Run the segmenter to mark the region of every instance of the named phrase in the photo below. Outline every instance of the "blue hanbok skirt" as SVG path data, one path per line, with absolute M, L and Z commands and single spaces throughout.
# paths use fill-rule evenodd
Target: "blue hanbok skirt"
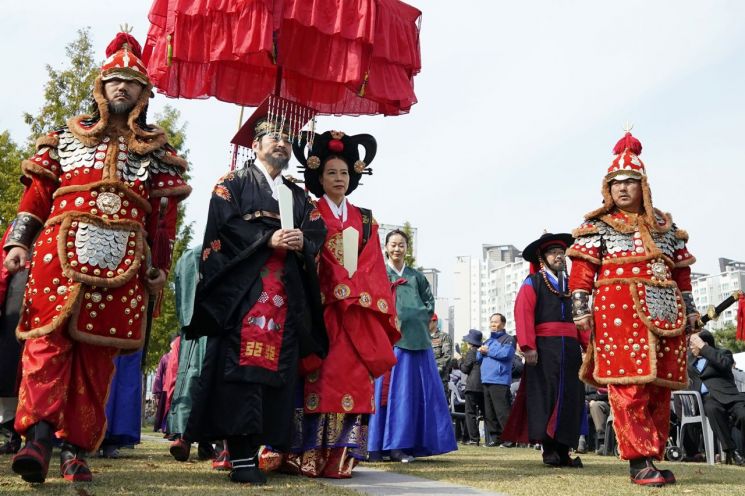
M 375 385 L 375 401 L 376 413 L 370 416 L 368 432 L 368 451 L 373 459 L 390 450 L 400 450 L 411 456 L 418 457 L 435 455 L 457 450 L 452 421 L 432 350 L 407 350 L 394 347 L 397 363 L 391 371 L 387 405 L 381 407 L 381 399 L 384 377 L 377 378 Z
M 135 353 L 117 356 L 115 360 L 116 370 L 110 389 L 108 401 L 106 406 L 107 428 L 104 444 L 118 447 L 139 444 L 141 436 L 141 408 L 142 384 L 141 361 L 142 351 Z

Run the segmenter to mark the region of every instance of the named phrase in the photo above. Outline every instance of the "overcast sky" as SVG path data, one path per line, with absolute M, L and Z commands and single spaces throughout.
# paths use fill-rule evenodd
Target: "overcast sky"
M 319 118 L 319 128 L 372 133 L 379 145 L 373 174 L 350 198 L 353 203 L 372 209 L 379 223 L 402 223 L 407 220 L 419 229 L 418 263 L 442 270 L 441 295 L 452 297 L 453 266 L 457 255 L 479 255 L 482 243 L 525 245 L 547 230 L 570 231 L 601 201 L 599 186 L 626 120 L 633 122 L 635 136 L 640 139 L 656 207 L 672 213 L 677 224 L 691 233 L 689 247 L 699 260 L 694 271 L 716 272 L 718 256 L 744 260 L 743 193 L 745 178 L 745 1 L 641 0 L 618 2 L 579 1 L 411 0 L 423 13 L 421 40 L 423 68 L 415 83 L 419 102 L 406 117 Z M 16 141 L 24 141 L 29 131 L 22 119 L 23 111 L 35 111 L 42 103 L 46 63 L 58 68 L 65 62 L 64 46 L 76 38 L 76 30 L 89 25 L 99 58 L 122 22 L 134 25 L 134 35 L 144 44 L 150 0 L 3 2 L 0 30 L 5 41 L 0 131 L 8 129 Z M 153 102 L 154 111 L 168 103 L 180 110 L 186 122 L 194 191 L 188 201 L 187 215 L 201 238 L 212 184 L 228 168 L 229 142 L 237 127 L 238 107 L 214 100 L 170 100 L 158 95 Z

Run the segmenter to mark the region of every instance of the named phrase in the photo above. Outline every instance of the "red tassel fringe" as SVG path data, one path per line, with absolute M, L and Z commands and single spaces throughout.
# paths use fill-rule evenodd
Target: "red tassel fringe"
M 123 44 L 127 43 L 131 51 L 136 57 L 141 58 L 141 53 L 142 51 L 141 46 L 133 36 L 127 33 L 119 32 L 113 40 L 109 44 L 106 49 L 106 56 L 109 57 L 115 53 L 121 48 Z
M 741 295 L 738 302 L 737 323 L 736 340 L 745 341 L 745 295 Z
M 639 140 L 632 136 L 630 132 L 627 132 L 624 137 L 619 140 L 613 149 L 613 154 L 616 155 L 623 153 L 627 148 L 636 155 L 640 155 L 642 151 L 642 145 Z

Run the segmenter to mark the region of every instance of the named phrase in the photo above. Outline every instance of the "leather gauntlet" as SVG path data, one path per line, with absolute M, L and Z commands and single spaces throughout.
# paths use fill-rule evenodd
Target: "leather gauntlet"
M 592 314 L 589 305 L 589 292 L 579 290 L 572 293 L 572 316 L 574 321 L 580 320 Z
M 19 246 L 29 250 L 43 225 L 41 220 L 29 213 L 21 212 L 17 216 L 9 234 L 3 247 L 6 250 L 15 246 Z

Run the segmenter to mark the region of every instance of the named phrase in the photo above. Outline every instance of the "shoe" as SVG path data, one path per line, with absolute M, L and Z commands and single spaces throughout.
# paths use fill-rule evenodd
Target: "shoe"
M 598 446 L 599 447 L 595 450 L 595 454 L 600 455 L 604 455 L 605 451 L 605 448 L 603 444 L 602 444 Z
M 562 462 L 559 454 L 554 451 L 550 452 L 544 452 L 542 456 L 544 464 L 550 466 L 554 467 L 558 467 L 562 466 Z
M 394 462 L 409 463 L 415 460 L 415 457 L 409 455 L 400 450 L 391 450 L 390 460 Z
M 583 464 L 580 457 L 578 456 L 573 459 L 567 455 L 567 459 L 563 459 L 561 465 L 562 467 L 575 468 L 583 468 Z
M 745 458 L 736 450 L 727 450 L 726 453 L 725 464 L 733 464 L 740 466 L 745 465 Z
M 198 459 L 202 461 L 215 459 L 216 455 L 216 452 L 213 445 L 211 443 L 203 442 L 199 442 L 198 445 Z
M 503 442 L 500 446 L 502 448 L 513 448 L 517 446 L 516 443 L 509 441 L 505 441 L 507 442 Z
M 577 448 L 575 451 L 578 453 L 583 454 L 587 453 L 587 443 L 584 437 L 580 437 Z
M 62 477 L 66 480 L 74 482 L 88 482 L 92 481 L 92 474 L 83 456 L 83 451 L 79 448 L 70 444 L 63 444 L 61 448 L 60 457 L 60 472 Z
M 212 462 L 212 470 L 231 470 L 232 466 L 231 462 L 229 458 L 229 454 L 227 450 L 223 450 L 218 453 L 216 457 Z
M 649 459 L 644 460 L 644 465 L 642 465 L 638 468 L 634 468 L 634 462 L 639 462 L 643 460 L 636 459 L 638 460 L 631 460 L 630 476 L 631 482 L 638 485 L 654 487 L 663 487 L 666 483 L 665 478 L 654 466 Z
M 497 447 L 499 444 L 495 441 L 491 441 L 487 443 L 484 445 L 487 447 Z
M 21 440 L 20 436 L 16 433 L 12 431 L 10 438 L 4 443 L 0 447 L 0 455 L 12 454 L 16 454 L 20 450 L 21 444 Z
M 15 473 L 19 474 L 24 481 L 32 483 L 43 483 L 46 477 L 52 452 L 52 427 L 49 423 L 42 421 L 29 428 L 26 434 L 26 441 L 25 445 L 14 457 L 12 463 L 12 469 Z
M 262 485 L 266 484 L 267 480 L 266 476 L 259 470 L 258 463 L 258 459 L 256 455 L 249 458 L 231 460 L 232 466 L 229 477 L 232 482 L 241 483 L 245 483 L 255 485 Z
M 478 441 L 473 440 L 469 440 L 463 443 L 463 444 L 467 446 L 479 446 L 480 442 Z
M 102 457 L 105 458 L 110 458 L 114 459 L 119 458 L 120 454 L 118 449 L 116 446 L 110 445 L 106 445 L 102 450 Z
M 189 459 L 191 444 L 183 439 L 180 438 L 173 441 L 170 445 L 169 452 L 177 461 L 184 462 Z

